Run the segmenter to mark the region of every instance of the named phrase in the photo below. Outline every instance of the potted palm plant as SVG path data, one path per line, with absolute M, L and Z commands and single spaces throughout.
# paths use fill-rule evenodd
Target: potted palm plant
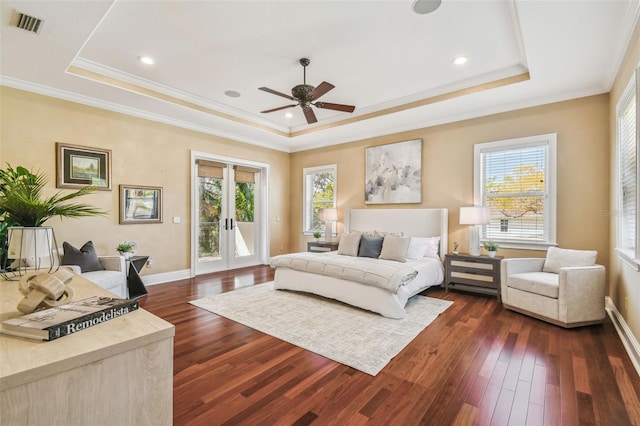
M 58 192 L 49 197 L 43 196 L 43 190 L 49 180 L 43 172 L 33 172 L 25 167 L 19 166 L 15 168 L 8 164 L 5 169 L 0 169 L 0 269 L 5 271 L 8 266 L 9 254 L 9 245 L 8 236 L 10 232 L 20 243 L 19 253 L 13 255 L 12 259 L 25 258 L 23 241 L 27 230 L 35 228 L 45 228 L 40 230 L 45 232 L 34 232 L 35 238 L 42 238 L 47 243 L 39 243 L 40 246 L 51 250 L 51 241 L 57 250 L 51 227 L 44 227 L 43 224 L 52 217 L 73 218 L 102 215 L 107 212 L 84 203 L 76 203 L 70 202 L 76 198 L 95 192 L 94 188 L 86 187 L 74 192 L 68 193 Z

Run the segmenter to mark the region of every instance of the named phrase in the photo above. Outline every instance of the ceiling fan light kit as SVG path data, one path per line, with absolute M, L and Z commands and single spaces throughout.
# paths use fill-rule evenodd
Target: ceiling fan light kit
M 298 106 L 302 108 L 305 117 L 308 124 L 317 123 L 317 119 L 312 107 L 320 108 L 352 113 L 356 106 L 323 102 L 313 102 L 334 88 L 335 86 L 325 81 L 316 87 L 306 84 L 306 68 L 310 63 L 309 58 L 301 58 L 299 61 L 303 68 L 303 84 L 296 85 L 291 90 L 292 96 L 264 87 L 258 89 L 278 96 L 286 98 L 297 103 L 283 106 L 261 111 L 261 113 L 268 113 Z

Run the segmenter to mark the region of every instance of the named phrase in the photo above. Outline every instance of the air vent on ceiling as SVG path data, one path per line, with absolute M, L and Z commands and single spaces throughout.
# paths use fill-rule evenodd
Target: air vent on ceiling
M 13 18 L 12 22 L 13 26 L 31 32 L 38 34 L 41 28 L 42 28 L 43 20 L 14 10 Z

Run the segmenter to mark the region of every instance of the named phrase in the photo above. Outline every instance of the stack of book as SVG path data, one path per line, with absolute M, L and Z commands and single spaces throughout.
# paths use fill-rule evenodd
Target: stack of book
M 11 335 L 47 341 L 71 334 L 126 314 L 139 308 L 138 300 L 96 296 L 52 308 L 51 308 L 3 321 L 0 332 Z

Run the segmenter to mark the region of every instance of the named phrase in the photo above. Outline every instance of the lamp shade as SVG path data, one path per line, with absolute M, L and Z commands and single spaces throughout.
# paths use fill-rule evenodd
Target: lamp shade
M 320 208 L 319 211 L 319 216 L 320 220 L 327 222 L 328 221 L 337 221 L 337 209 L 335 208 Z
M 472 206 L 470 207 L 460 207 L 460 218 L 459 223 L 462 225 L 477 225 L 488 224 L 490 221 L 490 212 L 488 207 L 480 206 Z

